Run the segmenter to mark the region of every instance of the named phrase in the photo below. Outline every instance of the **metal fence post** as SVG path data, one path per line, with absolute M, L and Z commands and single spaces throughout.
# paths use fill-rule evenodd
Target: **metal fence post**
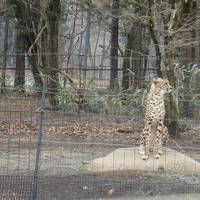
M 44 114 L 45 100 L 47 85 L 47 79 L 45 76 L 44 78 L 42 92 L 41 103 L 38 112 L 40 113 L 39 116 L 39 125 L 38 136 L 37 143 L 36 156 L 35 167 L 34 172 L 32 185 L 31 192 L 31 200 L 36 200 L 37 198 L 37 194 L 38 176 L 39 164 L 40 160 L 41 148 L 43 132 L 43 126 Z

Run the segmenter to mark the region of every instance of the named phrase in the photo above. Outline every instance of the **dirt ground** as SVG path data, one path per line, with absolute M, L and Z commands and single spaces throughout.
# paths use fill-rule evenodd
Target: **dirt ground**
M 45 122 L 49 122 L 46 125 L 44 122 L 43 133 L 43 138 L 41 148 L 40 172 L 44 175 L 51 176 L 68 175 L 73 174 L 82 173 L 85 165 L 95 158 L 102 157 L 114 150 L 121 147 L 139 146 L 139 138 L 140 124 L 129 119 L 125 122 L 124 118 L 112 119 L 97 119 L 86 116 L 63 116 L 67 124 L 62 124 L 57 126 L 53 125 L 49 125 L 52 119 L 47 118 Z M 0 161 L 0 172 L 12 174 L 21 173 L 30 174 L 34 169 L 37 141 L 37 126 L 33 124 L 13 121 L 8 123 L 4 122 L 0 123 Z M 183 153 L 200 162 L 199 135 L 200 128 L 195 127 L 185 132 L 181 133 L 181 137 L 177 139 L 170 139 L 167 146 Z M 54 117 L 53 121 L 60 121 Z
M 178 174 L 174 175 L 170 174 L 162 173 L 153 174 L 132 172 L 121 172 L 90 174 L 85 173 L 85 166 L 91 161 L 96 158 L 104 156 L 117 148 L 121 147 L 138 146 L 139 142 L 139 136 L 142 125 L 141 121 L 129 118 L 108 116 L 100 116 L 83 114 L 77 115 L 71 115 L 58 112 L 51 112 L 47 111 L 44 116 L 43 131 L 43 138 L 41 148 L 41 152 L 38 185 L 38 199 L 44 200 L 47 199 L 57 200 L 70 199 L 128 199 L 134 197 L 148 197 L 153 199 L 152 195 L 167 194 L 200 193 L 200 186 L 199 182 L 200 178 L 192 175 L 185 177 Z M 29 104 L 25 104 L 24 107 L 19 104 L 20 113 L 16 108 L 16 102 L 12 102 L 15 108 L 12 113 L 9 108 L 4 107 L 0 103 L 0 110 L 3 110 L 0 120 L 0 199 L 6 200 L 19 199 L 29 199 L 31 190 L 32 177 L 35 165 L 35 160 L 37 143 L 38 123 L 38 115 L 32 107 L 30 111 Z M 167 145 L 169 147 L 185 153 L 194 159 L 200 162 L 200 135 L 199 137 L 200 128 L 197 123 L 189 126 L 181 135 L 179 139 L 171 139 Z
M 136 196 L 129 197 L 131 196 L 127 197 L 127 196 L 116 198 L 108 198 L 110 199 L 107 198 L 103 200 L 111 200 L 109 199 L 115 200 L 170 200 L 168 199 L 173 200 L 199 200 L 200 198 L 200 194 L 195 194 L 197 193 L 193 194 L 194 193 L 190 194 L 190 193 L 188 194 L 180 194 L 164 195 L 156 195 L 144 197 L 145 196 L 141 197 L 134 197 Z
M 153 196 L 175 194 L 176 196 L 185 194 L 194 193 L 199 196 L 200 186 L 196 184 L 188 184 L 183 178 L 182 180 L 178 177 L 170 177 L 157 174 L 147 175 L 130 172 L 115 173 L 95 174 L 85 174 L 66 176 L 52 176 L 54 177 L 40 176 L 38 179 L 38 190 L 37 195 L 39 200 L 45 200 L 54 199 L 58 200 L 85 199 L 120 199 L 122 198 L 127 199 L 133 197 L 138 197 L 152 198 Z M 29 199 L 31 191 L 32 176 L 0 176 L 0 181 L 1 185 L 0 187 L 1 193 L 0 195 L 1 199 Z

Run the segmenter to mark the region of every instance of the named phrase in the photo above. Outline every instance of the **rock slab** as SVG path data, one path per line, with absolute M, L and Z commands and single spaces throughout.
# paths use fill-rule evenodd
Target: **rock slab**
M 133 170 L 139 171 L 156 172 L 154 171 L 168 172 L 184 174 L 200 174 L 200 163 L 185 154 L 169 148 L 165 148 L 163 153 L 159 159 L 155 159 L 151 154 L 148 160 L 143 161 L 139 152 L 139 147 L 132 147 L 130 148 L 121 148 L 117 149 L 106 156 L 105 157 L 97 158 L 92 161 L 88 164 L 87 170 L 93 172 L 101 172 Z

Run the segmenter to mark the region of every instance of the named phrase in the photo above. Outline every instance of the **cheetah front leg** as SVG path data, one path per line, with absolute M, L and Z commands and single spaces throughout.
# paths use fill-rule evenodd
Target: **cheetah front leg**
M 163 138 L 164 140 L 163 136 L 164 124 L 161 120 L 158 124 L 158 127 L 157 128 L 155 141 L 153 153 L 154 153 L 154 158 L 158 159 L 163 152 L 162 150 Z
M 142 159 L 144 160 L 148 159 L 149 155 L 150 147 L 150 126 L 145 126 L 143 130 L 143 132 L 141 136 L 140 147 L 140 154 L 142 155 Z

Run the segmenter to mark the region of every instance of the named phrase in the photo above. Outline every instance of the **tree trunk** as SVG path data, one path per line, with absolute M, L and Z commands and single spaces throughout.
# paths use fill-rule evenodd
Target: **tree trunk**
M 174 24 L 171 24 L 171 18 L 173 17 L 166 16 L 162 14 L 162 19 L 164 27 L 163 31 L 164 39 L 164 63 L 165 67 L 166 75 L 170 83 L 173 88 L 173 92 L 170 95 L 168 103 L 166 105 L 166 124 L 168 128 L 169 132 L 169 136 L 176 137 L 180 136 L 179 133 L 179 121 L 180 113 L 178 105 L 178 96 L 176 90 L 177 92 L 177 82 L 174 70 L 174 50 L 172 45 L 171 47 L 171 43 L 174 39 L 172 35 L 170 34 L 171 28 Z M 175 8 L 175 2 L 174 0 L 172 7 L 174 10 Z
M 200 66 L 200 43 L 197 43 L 197 44 L 195 52 L 196 55 L 195 55 L 197 62 L 198 66 Z M 200 84 L 200 73 L 196 74 L 195 78 L 195 82 L 197 93 L 200 93 L 200 86 L 199 88 Z M 198 25 L 196 28 L 196 35 L 195 33 L 196 37 L 196 41 L 200 41 L 200 28 Z M 200 10 L 200 3 L 199 1 L 195 2 L 197 3 L 197 10 Z
M 104 61 L 105 59 L 105 50 L 106 36 L 106 31 L 104 28 L 103 40 L 102 49 L 102 53 L 100 66 L 99 73 L 99 80 L 102 80 L 103 76 Z
M 176 93 L 174 92 L 174 94 L 170 94 L 170 96 L 168 104 L 166 105 L 167 109 L 166 116 L 167 125 L 169 132 L 169 134 L 173 137 L 178 137 L 179 135 L 179 123 L 178 123 L 180 115 L 178 104 L 178 100 L 177 102 L 178 97 Z M 166 71 L 167 77 L 171 85 L 174 89 L 174 91 L 176 91 L 177 86 L 177 82 L 176 77 L 174 71 L 173 57 L 173 53 L 171 49 L 166 49 L 165 52 L 165 61 Z M 169 43 L 166 40 L 166 45 L 167 47 Z
M 130 73 L 128 69 L 130 68 L 130 64 L 131 50 L 129 46 L 128 41 L 127 42 L 124 54 L 123 63 L 123 69 L 122 74 L 123 72 L 122 76 L 123 74 L 122 79 L 122 88 L 123 90 L 127 90 L 129 87 L 130 77 Z
M 34 9 L 38 9 L 39 11 L 39 1 L 37 0 L 33 0 L 31 6 L 30 4 L 27 10 L 27 14 L 26 25 L 28 29 L 28 33 L 27 33 L 25 38 L 26 46 L 26 50 L 28 53 L 28 60 L 30 64 L 31 68 L 31 72 L 32 72 L 35 83 L 35 87 L 37 88 L 38 92 L 42 91 L 42 79 L 40 75 L 39 69 L 38 58 L 37 60 L 38 52 L 37 46 L 35 43 L 37 36 L 38 38 L 37 34 L 38 30 L 37 29 L 39 21 L 39 18 Z M 29 16 L 33 16 L 31 18 L 27 17 Z
M 166 50 L 165 52 L 166 56 L 166 60 L 165 65 L 167 68 L 167 76 L 171 84 L 174 88 L 174 91 L 177 91 L 177 82 L 176 77 L 174 71 L 174 66 L 173 61 L 174 53 L 170 46 L 172 41 L 175 40 L 175 36 L 170 35 L 169 30 L 171 29 L 167 26 L 171 24 L 165 20 L 167 19 L 164 19 L 165 35 L 165 44 Z M 168 110 L 167 115 L 169 119 L 168 122 L 168 126 L 169 132 L 173 137 L 179 136 L 179 123 L 180 113 L 178 105 L 178 94 L 175 93 L 174 95 L 171 95 L 170 100 L 168 107 Z M 193 1 L 181 1 L 181 5 L 180 6 L 174 9 L 179 9 L 178 15 L 174 16 L 171 16 L 171 18 L 170 23 L 172 21 L 173 22 L 172 27 L 172 29 L 176 31 L 182 27 L 188 18 L 188 15 L 193 18 L 194 13 L 192 9 L 193 8 L 192 3 L 193 5 Z M 189 80 L 187 80 L 186 85 L 190 84 L 189 83 Z M 175 7 L 175 0 L 173 3 Z M 188 107 L 188 104 L 184 106 Z
M 148 14 L 149 18 L 148 25 L 149 32 L 155 48 L 156 56 L 156 68 L 157 76 L 161 78 L 163 77 L 161 69 L 161 63 L 162 59 L 161 52 L 158 40 L 157 40 L 155 32 L 155 28 L 153 16 L 152 10 L 152 6 L 154 1 L 153 0 L 149 0 L 149 5 Z
M 190 72 L 185 72 L 184 75 L 183 85 L 184 89 L 184 98 L 182 104 L 182 113 L 184 118 L 188 118 L 190 115 L 190 99 L 189 101 L 190 97 L 189 99 L 190 89 L 190 79 L 191 75 Z
M 28 59 L 31 66 L 31 72 L 32 72 L 35 83 L 35 87 L 40 91 L 42 90 L 42 79 L 39 72 L 39 66 L 37 56 L 38 52 L 36 44 L 35 46 L 34 44 L 36 37 L 34 32 L 30 32 L 30 33 L 26 35 L 26 41 L 25 39 L 26 45 L 26 50 L 27 52 L 30 51 L 30 54 L 28 55 Z M 31 31 L 32 28 L 33 29 L 32 23 L 28 22 L 27 21 L 27 25 Z M 31 50 L 29 49 L 32 48 Z
M 82 62 L 83 61 L 82 65 L 83 71 L 83 76 L 85 80 L 87 77 L 87 68 L 88 68 L 87 64 L 88 58 L 88 54 L 90 46 L 90 37 L 91 21 L 91 8 L 88 6 L 87 10 L 86 25 L 85 31 L 83 35 L 83 50 L 82 52 L 83 58 Z
M 93 77 L 95 80 L 96 76 L 96 54 L 99 42 L 100 35 L 101 31 L 101 27 L 100 24 L 101 26 L 100 22 L 98 25 L 99 25 L 97 37 L 94 49 L 93 60 L 93 71 L 94 69 L 93 73 Z
M 66 72 L 64 73 L 69 73 L 69 65 L 72 55 L 73 46 L 74 42 L 74 37 L 76 29 L 76 23 L 78 15 L 78 0 L 76 2 L 76 6 L 75 15 L 73 20 L 72 29 L 71 35 L 70 42 L 68 49 L 67 61 L 66 68 Z M 66 87 L 67 81 L 67 77 L 65 74 L 64 79 L 64 88 Z
M 48 74 L 48 70 L 47 68 L 48 64 L 47 53 L 48 46 L 47 48 L 48 43 L 47 24 L 47 15 L 46 17 L 47 8 L 49 4 L 49 2 L 45 0 L 38 0 L 40 1 L 36 1 L 36 7 L 40 10 L 40 14 L 37 21 L 38 21 L 37 26 L 37 39 L 38 37 L 37 44 L 37 60 L 39 68 L 40 74 L 46 75 Z M 44 77 L 41 78 L 44 80 Z
M 183 71 L 184 76 L 183 81 L 183 90 L 184 96 L 182 104 L 182 113 L 184 118 L 188 118 L 189 117 L 190 109 L 190 101 L 189 99 L 190 95 L 189 95 L 191 91 L 190 90 L 190 84 L 191 74 L 189 70 L 185 70 L 186 71 Z M 185 47 L 181 47 L 180 51 L 181 55 L 181 65 L 187 66 L 192 62 L 195 60 L 191 59 L 193 60 L 188 60 L 188 58 L 192 59 L 192 50 L 191 46 L 187 46 Z M 190 30 L 189 32 L 185 31 L 187 32 L 183 33 L 183 38 L 187 37 L 185 38 L 191 39 L 192 37 Z M 185 68 L 187 69 L 187 67 Z
M 128 69 L 130 68 L 130 62 L 131 54 L 133 46 L 134 40 L 134 34 L 135 26 L 133 25 L 127 37 L 127 43 L 125 49 L 123 61 L 123 69 L 122 74 L 123 72 L 122 81 L 122 86 L 123 90 L 127 90 L 129 87 L 130 77 L 130 73 Z
M 135 23 L 135 27 L 138 27 L 135 30 L 135 39 L 133 44 L 132 45 L 132 49 L 134 50 L 132 56 L 132 65 L 135 76 L 134 79 L 134 89 L 142 88 L 144 86 L 144 82 L 145 76 L 144 78 L 145 73 L 144 64 L 143 51 L 144 51 L 142 47 L 142 37 L 143 27 L 141 23 Z
M 2 71 L 1 76 L 1 94 L 4 94 L 6 90 L 6 71 L 7 61 L 8 45 L 8 37 L 9 23 L 9 19 L 7 15 L 5 18 L 4 34 L 4 42 L 3 57 Z
M 31 72 L 32 72 L 35 83 L 35 87 L 40 91 L 41 91 L 43 83 L 42 85 L 42 79 L 39 72 L 38 68 L 39 68 L 37 60 L 37 55 L 36 57 L 37 52 L 37 48 L 35 47 L 34 46 L 32 53 L 30 54 L 33 54 L 28 56 L 29 62 L 31 66 Z
M 48 87 L 48 91 L 50 92 L 49 96 L 50 104 L 53 105 L 57 105 L 58 103 L 58 101 L 56 97 L 57 95 L 59 83 L 58 68 L 59 63 L 58 62 L 58 39 L 59 27 L 60 7 L 60 0 L 54 1 L 55 0 L 51 0 L 49 4 L 49 13 L 48 17 L 49 21 L 49 53 L 50 51 L 49 61 L 48 74 L 50 78 L 49 80 Z
M 23 88 L 25 81 L 25 40 L 27 32 L 26 19 L 27 21 L 27 9 L 25 4 L 24 1 L 13 1 L 13 3 L 15 7 L 15 13 L 17 21 L 16 28 L 16 64 L 15 75 L 14 86 L 16 87 Z
M 112 17 L 111 34 L 111 50 L 110 55 L 111 59 L 110 64 L 111 69 L 110 74 L 110 88 L 113 89 L 117 89 L 119 88 L 118 77 L 118 41 L 119 23 L 118 11 L 119 9 L 119 0 L 113 0 L 112 3 Z
M 25 45 L 24 38 L 23 27 L 25 27 L 24 21 L 23 23 L 18 17 L 18 19 L 16 29 L 17 30 L 16 37 L 16 65 L 15 74 L 14 87 L 16 87 L 23 88 L 25 81 Z
M 79 81 L 78 85 L 80 89 L 82 85 L 82 70 L 81 72 L 82 68 L 82 63 L 83 59 L 82 50 L 83 39 L 83 35 L 81 32 L 80 40 L 80 44 L 78 52 L 79 56 L 79 71 L 78 75 L 79 73 L 78 78 L 79 80 L 78 83 Z M 84 13 L 82 9 L 81 16 L 81 26 L 82 28 L 84 21 L 83 23 L 84 17 Z
M 184 118 L 192 117 L 192 112 L 193 114 L 191 107 L 192 102 L 191 101 L 191 93 L 192 95 L 191 86 L 191 78 L 192 74 L 190 70 L 186 70 L 185 72 L 184 70 L 183 88 L 184 86 L 184 100 L 182 104 L 182 113 Z M 182 47 L 181 50 L 182 55 L 181 56 L 183 65 L 189 66 L 188 65 L 195 62 L 196 54 L 196 50 L 194 46 L 192 45 L 184 47 Z M 189 30 L 181 34 L 186 37 L 183 37 L 188 39 L 193 43 L 194 43 L 199 40 L 197 40 L 196 30 L 193 27 L 193 29 L 189 31 Z M 190 10 L 194 13 L 194 17 L 198 17 L 197 14 L 197 8 L 198 4 L 194 4 L 192 7 L 192 10 Z M 187 59 L 190 58 L 190 60 Z

